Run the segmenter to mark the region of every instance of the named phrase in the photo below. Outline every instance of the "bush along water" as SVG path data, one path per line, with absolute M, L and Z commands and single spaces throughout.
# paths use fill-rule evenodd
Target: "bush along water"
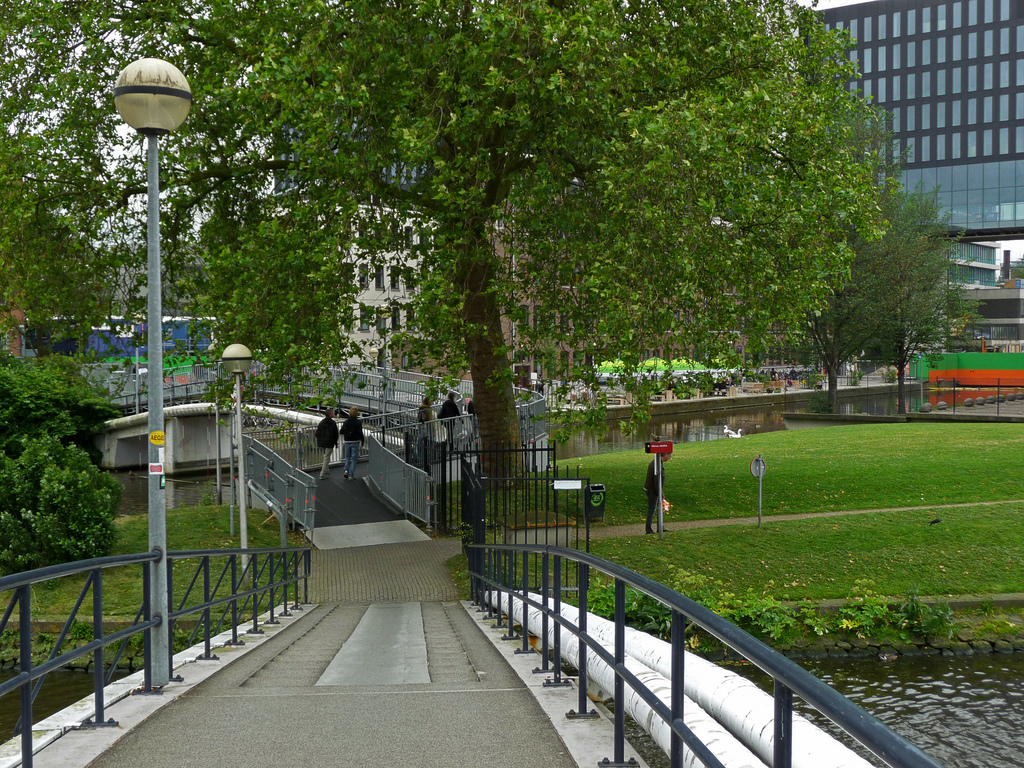
M 857 581 L 849 597 L 836 608 L 827 610 L 815 604 L 783 602 L 770 594 L 776 585 L 769 582 L 760 594 L 751 590 L 742 595 L 725 590 L 722 584 L 678 568 L 667 585 L 696 601 L 781 652 L 794 658 L 855 657 L 894 658 L 899 655 L 943 654 L 948 655 L 1000 651 L 1024 650 L 1024 622 L 967 616 L 956 617 L 948 604 L 922 601 L 915 589 L 909 591 L 901 598 L 895 599 L 876 594 L 872 580 Z M 670 610 L 651 597 L 630 588 L 626 590 L 626 621 L 630 626 L 668 640 L 671 626 Z M 689 650 L 711 659 L 723 659 L 729 654 L 716 639 L 689 623 L 686 642 Z M 614 619 L 614 584 L 605 584 L 593 587 L 587 595 L 590 611 L 609 619 Z

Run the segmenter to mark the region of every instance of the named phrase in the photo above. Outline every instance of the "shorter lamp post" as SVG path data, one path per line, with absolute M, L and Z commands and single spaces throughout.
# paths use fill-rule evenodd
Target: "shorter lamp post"
M 386 412 L 387 400 L 388 377 L 387 354 L 386 348 L 369 348 L 369 353 L 375 357 L 377 366 L 380 368 L 382 379 L 379 409 L 381 417 L 381 423 L 383 428 L 384 416 Z
M 238 447 L 239 465 L 239 493 L 238 497 L 239 509 L 240 545 L 243 550 L 248 548 L 247 516 L 246 507 L 246 487 L 243 442 L 241 402 L 241 378 L 248 370 L 252 361 L 252 353 L 246 346 L 239 344 L 232 344 L 224 350 L 221 360 L 226 370 L 234 375 L 235 383 L 235 440 Z M 248 560 L 247 555 L 242 555 L 243 568 Z

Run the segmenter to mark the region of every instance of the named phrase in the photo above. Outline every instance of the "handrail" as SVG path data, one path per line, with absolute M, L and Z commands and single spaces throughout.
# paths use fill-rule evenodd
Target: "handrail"
M 775 680 L 776 708 L 775 768 L 789 768 L 792 760 L 792 728 L 779 726 L 792 721 L 792 695 L 797 695 L 892 768 L 941 768 L 939 763 L 803 668 L 707 608 L 664 585 L 624 567 L 582 551 L 545 545 L 471 544 L 469 565 L 474 600 L 483 605 L 485 592 L 497 590 L 508 595 L 510 617 L 513 599 L 540 611 L 545 622 L 549 619 L 575 636 L 614 670 L 616 681 L 628 682 L 650 704 L 654 694 L 623 666 L 621 658 L 612 658 L 597 639 L 586 632 L 586 606 L 590 567 L 613 578 L 616 585 L 615 633 L 617 650 L 624 641 L 625 623 L 623 604 L 626 584 L 662 603 L 672 611 L 672 651 L 682 653 L 686 620 L 695 624 Z M 578 563 L 580 627 L 566 620 L 558 610 L 562 585 L 562 568 L 554 568 L 555 608 L 550 607 L 548 599 L 536 600 L 527 592 L 528 555 Z M 672 753 L 676 753 L 676 740 L 690 742 L 692 735 L 661 702 L 652 707 L 672 730 Z M 581 709 L 587 686 L 585 657 L 579 665 Z M 682 674 L 671 679 L 673 702 L 682 700 Z M 514 584 L 517 558 L 522 558 L 522 584 Z M 510 561 L 495 568 L 491 558 Z M 524 610 L 524 641 L 528 629 Z M 622 738 L 616 722 L 616 741 Z M 682 669 L 681 655 L 678 668 Z
M 109 646 L 120 644 L 115 656 L 115 665 L 133 636 L 144 634 L 144 692 L 152 691 L 152 664 L 163 663 L 173 666 L 174 649 L 172 644 L 165 659 L 153 659 L 149 632 L 163 620 L 152 616 L 149 593 L 152 569 L 160 567 L 161 553 L 156 550 L 150 552 L 94 558 L 0 577 L 0 593 L 12 592 L 0 621 L 2 633 L 17 607 L 20 655 L 17 675 L 0 685 L 0 696 L 19 689 L 21 700 L 21 717 L 15 734 L 20 730 L 22 767 L 32 768 L 33 752 L 32 705 L 46 675 L 78 658 L 91 654 L 94 667 L 94 726 L 117 724 L 104 719 L 104 687 L 112 675 L 105 672 L 104 651 Z M 252 632 L 258 633 L 261 604 L 269 608 L 269 623 L 273 623 L 278 594 L 284 599 L 283 615 L 290 615 L 289 609 L 300 609 L 299 582 L 304 586 L 302 602 L 308 604 L 308 580 L 311 569 L 311 550 L 307 547 L 274 547 L 257 549 L 194 550 L 171 551 L 166 554 L 168 620 L 172 628 L 175 620 L 187 614 L 203 613 L 189 640 L 189 647 L 202 627 L 205 651 L 201 658 L 211 658 L 211 639 L 219 633 L 230 612 L 231 644 L 238 644 L 239 613 L 247 613 L 251 600 Z M 39 664 L 32 664 L 32 588 L 35 584 L 78 574 L 89 574 L 48 658 Z M 102 570 L 136 563 L 142 566 L 141 602 L 132 625 L 104 634 Z M 85 599 L 91 590 L 93 639 L 79 647 L 60 652 Z M 175 561 L 200 559 L 189 585 L 179 597 L 176 611 L 173 582 Z M 226 558 L 215 587 L 211 578 L 211 559 Z M 203 595 L 190 605 L 189 600 L 201 574 Z M 225 608 L 214 630 L 211 609 Z M 249 560 L 239 574 L 238 561 L 245 556 Z M 294 593 L 290 607 L 288 591 L 294 584 Z

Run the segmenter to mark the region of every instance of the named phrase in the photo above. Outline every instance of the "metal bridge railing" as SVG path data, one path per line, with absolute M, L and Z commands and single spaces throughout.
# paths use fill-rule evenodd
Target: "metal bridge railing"
M 940 764 L 812 674 L 710 610 L 666 586 L 613 563 L 581 551 L 553 546 L 474 544 L 468 547 L 472 600 L 495 616 L 500 627 L 506 614 L 510 636 L 516 623 L 521 626 L 522 652 L 529 652 L 529 635 L 540 636 L 543 671 L 549 671 L 549 648 L 553 655 L 551 684 L 561 684 L 561 660 L 575 650 L 574 664 L 579 671 L 578 709 L 569 716 L 586 717 L 590 711 L 587 695 L 591 662 L 603 690 L 612 686 L 615 703 L 612 765 L 624 765 L 624 720 L 627 709 L 645 705 L 654 716 L 648 730 L 653 733 L 656 720 L 670 731 L 668 746 L 664 745 L 674 768 L 684 766 L 684 750 L 693 753 L 704 766 L 719 768 L 724 764 L 715 753 L 725 748 L 720 736 L 704 743 L 684 721 L 685 657 L 687 624 L 693 624 L 717 639 L 738 656 L 759 668 L 774 680 L 774 717 L 763 727 L 736 728 L 732 735 L 763 762 L 778 768 L 792 768 L 796 738 L 810 733 L 804 728 L 794 729 L 794 695 L 800 698 L 886 764 L 895 768 L 941 768 Z M 671 614 L 671 641 L 667 674 L 670 691 L 661 690 L 661 695 L 642 681 L 641 676 L 658 686 L 657 679 L 627 662 L 625 611 L 627 585 L 667 606 Z M 614 583 L 614 637 L 601 642 L 599 629 L 588 630 L 587 610 L 591 568 Z M 579 611 L 562 608 L 563 572 L 574 578 Z M 635 721 L 644 722 L 644 717 L 632 711 Z M 576 563 L 576 569 L 562 565 Z M 540 582 L 537 592 L 530 588 Z
M 436 513 L 433 502 L 433 482 L 429 474 L 407 463 L 400 457 L 390 450 L 385 449 L 375 434 L 367 435 L 369 479 L 392 505 L 401 510 L 407 515 L 419 520 L 430 526 L 434 526 Z
M 104 691 L 133 638 L 143 635 L 143 691 L 151 693 L 153 664 L 167 664 L 173 669 L 174 642 L 167 658 L 153 659 L 149 634 L 161 619 L 153 617 L 149 588 L 153 564 L 160 560 L 160 552 L 152 552 L 96 558 L 0 577 L 0 595 L 6 595 L 6 606 L 0 621 L 0 634 L 5 631 L 12 616 L 17 615 L 19 652 L 18 673 L 0 685 L 0 696 L 19 691 L 21 716 L 14 733 L 20 736 L 21 766 L 33 768 L 33 703 L 47 675 L 79 658 L 91 656 L 94 679 L 94 726 L 117 726 L 116 722 L 105 719 Z M 252 632 L 259 632 L 259 617 L 269 609 L 272 624 L 276 606 L 283 605 L 282 615 L 299 608 L 301 582 L 303 603 L 307 603 L 311 560 L 309 548 L 272 548 L 268 549 L 179 551 L 167 552 L 168 585 L 167 604 L 172 639 L 175 622 L 194 614 L 199 618 L 182 648 L 191 647 L 201 634 L 204 645 L 204 658 L 211 658 L 211 638 L 230 628 L 234 645 L 238 643 L 238 623 L 252 621 Z M 32 588 L 50 581 L 84 576 L 84 584 L 46 659 L 37 663 L 33 659 Z M 104 629 L 103 572 L 108 569 L 129 567 L 141 565 L 138 608 L 130 626 L 108 633 Z M 91 605 L 92 640 L 72 649 L 68 638 L 81 613 L 88 614 L 82 605 Z M 174 591 L 175 576 L 187 584 L 183 590 Z M 105 661 L 105 650 L 113 648 L 113 657 Z M 248 559 L 246 565 L 239 567 L 241 557 Z
M 257 495 L 265 501 L 281 522 L 282 528 L 292 523 L 312 533 L 315 525 L 315 503 L 316 481 L 312 477 L 290 463 L 281 455 L 250 435 L 243 435 L 247 483 Z

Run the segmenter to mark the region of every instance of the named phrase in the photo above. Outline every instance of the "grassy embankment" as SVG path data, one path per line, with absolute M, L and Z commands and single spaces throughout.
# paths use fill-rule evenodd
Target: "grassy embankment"
M 747 524 L 669 531 L 661 541 L 652 536 L 596 539 L 591 551 L 656 579 L 667 582 L 680 568 L 722 583 L 723 588 L 739 593 L 751 590 L 785 600 L 847 598 L 861 580 L 872 580 L 877 593 L 898 596 L 914 589 L 923 596 L 1024 592 L 1024 488 L 1018 458 L 1024 445 L 1024 429 L 1012 424 L 898 424 L 839 427 L 771 433 L 729 440 L 677 445 L 666 470 L 665 496 L 673 503 L 666 522 L 732 519 L 757 516 L 757 480 L 750 475 L 749 462 L 760 453 L 769 467 L 763 483 L 763 527 Z M 632 452 L 573 459 L 582 473 L 607 486 L 609 497 L 605 526 L 642 522 L 646 510 L 642 479 L 650 456 Z M 821 517 L 818 513 L 856 510 L 888 510 L 866 514 Z M 809 519 L 785 521 L 772 518 L 792 514 L 817 515 Z

